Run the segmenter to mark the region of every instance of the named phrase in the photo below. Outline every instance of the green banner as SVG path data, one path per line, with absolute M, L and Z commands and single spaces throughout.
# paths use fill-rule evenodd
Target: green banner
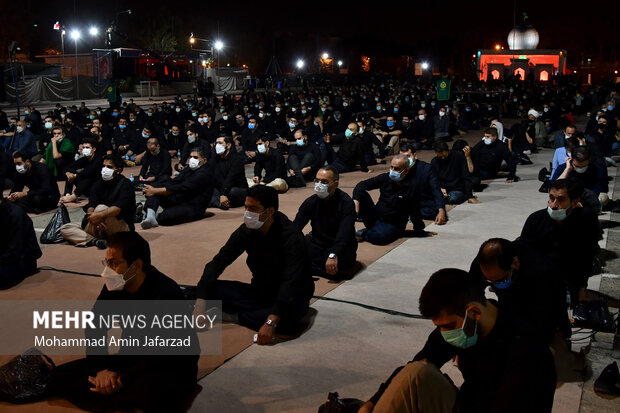
M 441 101 L 449 100 L 450 98 L 450 88 L 451 80 L 447 78 L 442 78 L 437 81 L 437 92 L 438 100 Z

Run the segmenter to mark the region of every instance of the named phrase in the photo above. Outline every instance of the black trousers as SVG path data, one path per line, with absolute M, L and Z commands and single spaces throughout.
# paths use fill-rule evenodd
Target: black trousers
M 342 274 L 355 265 L 357 256 L 356 252 L 356 248 L 350 248 L 344 251 L 337 257 L 338 261 L 338 273 L 334 275 L 330 275 L 326 273 L 325 264 L 331 252 L 329 248 L 324 247 L 316 243 L 310 235 L 306 237 L 308 240 L 308 253 L 311 263 L 313 274 L 326 278 L 333 279 L 341 279 L 346 274 Z
M 51 210 L 57 207 L 59 199 L 59 195 L 32 195 L 28 194 L 28 195 L 16 201 L 15 204 L 18 205 L 28 213 L 35 213 L 37 214 Z
M 266 298 L 261 292 L 250 284 L 236 281 L 222 280 L 217 280 L 213 287 L 209 289 L 207 300 L 222 300 L 222 310 L 228 313 L 237 314 L 239 318 L 239 324 L 257 331 L 261 328 L 270 314 L 274 303 L 273 299 Z M 280 331 L 287 331 L 295 330 L 301 320 L 307 313 L 309 306 L 310 297 L 296 297 L 290 304 L 289 311 L 282 315 L 277 329 Z
M 227 197 L 230 202 L 230 207 L 239 207 L 244 205 L 245 201 L 247 188 L 236 187 L 232 187 Z M 218 190 L 214 188 L 210 206 L 220 208 L 220 198 L 221 194 Z
M 10 263 L 0 264 L 0 289 L 7 289 L 19 283 L 27 277 L 37 272 L 37 259 L 26 260 L 22 259 L 21 261 Z
M 71 194 L 75 187 L 75 194 L 78 196 L 90 196 L 90 189 L 94 181 L 87 177 L 81 178 L 77 176 L 73 182 L 66 181 L 65 186 L 64 194 Z
M 193 393 L 195 384 L 195 372 L 192 382 L 192 377 L 179 377 L 156 363 L 128 366 L 134 379 L 128 382 L 123 382 L 123 387 L 117 392 L 110 395 L 104 395 L 90 390 L 93 386 L 88 380 L 89 376 L 96 377 L 97 371 L 93 362 L 87 358 L 83 358 L 58 366 L 54 371 L 51 383 L 51 389 L 53 394 L 64 398 L 80 408 L 91 412 L 122 411 L 131 411 L 137 408 L 150 412 L 178 412 L 187 397 Z M 122 381 L 123 371 L 120 371 Z
M 295 175 L 288 178 L 288 180 L 292 183 L 294 187 L 306 187 L 306 181 L 314 179 L 314 173 L 317 171 L 312 171 L 304 176 L 301 171 L 304 168 L 312 165 L 316 160 L 312 153 L 308 152 L 301 159 L 295 154 L 289 155 L 288 161 L 290 170 L 291 169 L 294 171 Z
M 160 225 L 167 226 L 177 225 L 202 219 L 204 215 L 206 208 L 202 208 L 197 205 L 188 203 L 177 203 L 167 197 L 162 197 L 154 196 L 147 199 L 145 203 L 145 209 L 152 209 L 156 212 L 160 205 L 164 210 L 157 216 L 157 221 Z

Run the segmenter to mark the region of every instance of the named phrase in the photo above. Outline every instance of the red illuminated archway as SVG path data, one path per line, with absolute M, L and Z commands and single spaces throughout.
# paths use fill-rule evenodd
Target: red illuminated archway
M 544 70 L 540 72 L 539 79 L 541 81 L 548 81 L 549 79 L 549 75 L 548 71 Z
M 493 70 L 491 73 L 493 79 L 495 80 L 499 80 L 500 78 L 500 72 L 497 70 Z
M 522 68 L 518 68 L 514 71 L 514 75 L 516 76 L 520 76 L 521 81 L 522 80 L 525 80 L 525 70 Z

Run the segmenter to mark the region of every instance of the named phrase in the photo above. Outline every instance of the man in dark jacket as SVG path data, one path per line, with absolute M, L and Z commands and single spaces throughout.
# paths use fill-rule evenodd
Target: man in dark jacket
M 98 150 L 98 142 L 93 138 L 85 138 L 82 144 L 82 156 L 78 159 L 67 169 L 64 195 L 60 200 L 61 203 L 75 202 L 79 197 L 84 196 L 89 197 L 92 185 L 101 177 L 100 173 L 103 165 L 103 156 Z
M 309 141 L 305 130 L 297 129 L 294 134 L 296 145 L 290 148 L 289 152 L 289 156 L 287 160 L 287 166 L 289 174 L 288 183 L 290 187 L 305 187 L 307 181 L 313 180 L 316 173 L 323 163 L 319 147 L 319 145 Z
M 243 161 L 233 150 L 233 139 L 228 136 L 219 136 L 216 141 L 215 150 L 216 154 L 211 161 L 214 169 L 214 188 L 210 206 L 225 209 L 242 206 L 245 200 L 245 193 L 248 187 Z
M 358 135 L 358 126 L 355 122 L 351 122 L 348 126 L 344 134 L 338 134 L 324 139 L 327 144 L 341 144 L 339 149 L 332 164 L 340 173 L 351 172 L 359 162 L 362 172 L 369 172 L 367 166 L 361 139 Z
M 462 151 L 450 151 L 445 142 L 436 142 L 435 147 L 436 157 L 432 159 L 431 165 L 437 175 L 445 203 L 452 204 L 459 204 L 467 200 L 473 203 L 477 203 L 477 199 L 473 198 L 471 179 L 467 165 L 467 161 Z
M 474 175 L 484 180 L 496 178 L 502 166 L 502 160 L 506 163 L 508 174 L 505 183 L 511 183 L 515 180 L 516 168 L 517 163 L 507 145 L 498 140 L 498 133 L 496 128 L 489 128 L 485 130 L 483 140 L 475 145 L 471 151 L 471 156 L 474 166 Z
M 28 154 L 17 150 L 13 155 L 13 159 L 17 173 L 15 179 L 15 183 L 9 196 L 8 200 L 23 208 L 26 212 L 39 214 L 55 208 L 58 204 L 60 194 L 56 180 L 51 171 L 46 165 L 38 162 L 32 162 Z M 28 187 L 28 191 L 24 191 L 24 187 Z
M 256 143 L 257 150 L 256 163 L 254 167 L 254 176 L 252 180 L 247 179 L 250 187 L 258 184 L 262 184 L 273 187 L 280 193 L 285 193 L 288 189 L 288 185 L 286 181 L 286 171 L 284 158 L 278 149 L 270 148 L 270 142 L 264 137 L 259 137 Z M 266 176 L 262 176 L 264 170 Z
M 150 137 L 147 142 L 147 150 L 143 158 L 139 177 L 141 181 L 147 182 L 151 184 L 159 184 L 169 180 L 172 172 L 171 163 L 171 159 L 168 151 L 162 149 L 158 138 L 154 137 Z

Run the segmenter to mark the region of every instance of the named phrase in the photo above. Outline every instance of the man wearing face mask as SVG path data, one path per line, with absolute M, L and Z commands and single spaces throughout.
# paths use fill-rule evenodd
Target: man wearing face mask
M 250 163 L 256 160 L 257 152 L 257 140 L 264 135 L 264 130 L 258 125 L 258 121 L 256 117 L 252 116 L 247 123 L 247 127 L 241 132 L 240 143 L 243 149 L 240 153 L 245 163 Z
M 11 192 L 8 197 L 9 201 L 14 203 L 29 213 L 34 213 L 39 214 L 53 209 L 57 206 L 60 195 L 55 178 L 47 166 L 39 162 L 33 162 L 27 153 L 17 151 L 13 153 L 14 167 L 17 173 L 15 176 L 15 182 Z M 28 187 L 28 191 L 24 191 L 24 187 Z
M 99 153 L 97 141 L 93 138 L 85 138 L 81 146 L 82 156 L 71 165 L 65 173 L 66 180 L 64 194 L 60 199 L 60 203 L 67 203 L 74 202 L 83 196 L 88 197 L 90 194 L 91 188 L 96 181 L 99 180 L 101 171 L 103 164 L 103 156 Z
M 421 109 L 418 111 L 418 115 L 414 121 L 412 126 L 413 130 L 412 137 L 414 141 L 413 143 L 417 149 L 430 149 L 433 143 L 434 129 L 432 119 L 429 119 L 425 109 Z
M 450 132 L 450 118 L 451 117 L 447 116 L 446 107 L 440 107 L 438 113 L 433 117 L 434 135 L 434 142 L 444 142 L 451 141 Z
M 22 120 L 18 120 L 16 124 L 15 132 L 9 142 L 5 147 L 11 153 L 17 151 L 26 152 L 31 158 L 37 155 L 36 139 L 32 132 L 26 128 L 26 123 Z
M 383 122 L 380 129 L 377 133 L 377 137 L 379 135 L 384 144 L 387 143 L 384 152 L 386 155 L 390 153 L 392 149 L 396 147 L 402 134 L 401 126 L 397 124 L 395 115 L 388 115 L 384 124 Z
M 590 209 L 580 207 L 580 199 L 583 193 L 583 187 L 577 182 L 567 179 L 559 179 L 550 184 L 548 207 L 533 213 L 526 219 L 520 238 L 520 242 L 530 249 L 547 257 L 556 265 L 571 294 L 573 303 L 584 299 L 588 280 L 592 273 L 593 262 L 599 251 L 598 241 L 601 233 L 600 227 L 596 213 Z
M 552 182 L 558 179 L 569 179 L 577 181 L 586 189 L 591 190 L 597 199 L 599 194 L 608 192 L 608 183 L 605 169 L 597 164 L 592 162 L 590 152 L 587 147 L 576 147 L 571 150 L 571 157 L 567 157 L 565 163 L 558 166 L 551 178 Z
M 270 186 L 276 189 L 280 193 L 285 193 L 288 189 L 288 185 L 286 181 L 286 170 L 284 158 L 277 148 L 270 148 L 270 142 L 264 136 L 259 138 L 256 142 L 257 150 L 256 163 L 254 169 L 254 177 L 248 180 L 249 187 L 259 184 Z M 262 175 L 264 169 L 265 176 Z
M 145 205 L 146 217 L 141 223 L 142 229 L 148 229 L 159 225 L 170 226 L 202 219 L 211 200 L 213 191 L 212 169 L 205 165 L 206 161 L 205 153 L 198 148 L 191 151 L 188 164 L 175 179 L 169 180 L 162 184 L 145 185 L 143 192 L 147 199 Z M 157 210 L 161 206 L 164 211 L 157 215 Z
M 57 366 L 51 380 L 51 394 L 65 398 L 79 408 L 89 411 L 177 411 L 195 389 L 198 355 L 183 354 L 168 355 L 161 352 L 155 355 L 139 355 L 126 348 L 121 348 L 118 354 L 108 354 L 107 347 L 88 348 L 86 357 Z M 110 237 L 104 261 L 104 269 L 101 275 L 105 283 L 92 309 L 96 319 L 105 318 L 121 315 L 128 318 L 141 315 L 147 317 L 146 324 L 150 325 L 151 312 L 137 309 L 138 314 L 126 309 L 120 301 L 133 300 L 158 300 L 166 309 L 167 314 L 174 317 L 190 317 L 191 315 L 172 304 L 165 304 L 171 300 L 184 300 L 184 295 L 177 283 L 158 270 L 151 264 L 151 252 L 148 243 L 137 232 L 119 232 Z M 121 338 L 139 338 L 143 343 L 145 329 L 124 327 Z M 85 329 L 86 338 L 98 338 L 109 333 L 104 326 L 100 328 Z M 182 334 L 190 335 L 192 343 L 198 342 L 194 329 L 184 329 Z M 124 312 L 116 310 L 121 303 Z
M 118 121 L 118 125 L 114 131 L 114 141 L 116 146 L 116 150 L 119 155 L 124 158 L 128 157 L 131 161 L 135 160 L 135 155 L 136 155 L 132 149 L 132 145 L 134 145 L 136 137 L 134 135 L 127 127 L 127 120 L 125 117 L 121 117 Z
M 217 138 L 215 148 L 215 155 L 212 160 L 214 171 L 214 187 L 213 194 L 210 206 L 223 209 L 240 206 L 244 203 L 248 186 L 243 162 L 238 154 L 234 152 L 234 143 L 232 138 L 228 136 L 221 136 Z
M 300 207 L 294 221 L 301 232 L 309 221 L 311 225 L 311 231 L 306 237 L 308 241 L 308 252 L 312 266 L 313 274 L 332 279 L 342 279 L 350 276 L 347 272 L 356 262 L 356 253 L 358 245 L 355 235 L 355 206 L 350 196 L 338 188 L 339 176 L 337 169 L 331 166 L 324 166 L 318 172 L 315 179 L 314 194 L 305 200 Z
M 297 118 L 291 113 L 288 117 L 288 124 L 282 127 L 276 135 L 278 138 L 278 142 L 277 146 L 280 151 L 284 154 L 289 152 L 289 147 L 296 145 L 295 133 L 299 128 Z
M 165 145 L 166 149 L 171 157 L 176 156 L 179 150 L 182 149 L 185 143 L 183 138 L 185 138 L 184 134 L 181 133 L 181 129 L 179 125 L 173 124 L 169 132 L 165 136 Z
M 256 342 L 261 345 L 274 343 L 276 331 L 295 331 L 308 310 L 310 300 L 314 292 L 314 288 L 305 238 L 297 226 L 278 210 L 278 194 L 274 188 L 259 185 L 248 189 L 245 204 L 244 222 L 230 237 L 224 246 L 206 266 L 197 287 L 197 298 L 194 314 L 203 314 L 207 310 L 205 300 L 222 300 L 223 319 L 240 324 L 257 331 Z M 235 281 L 217 280 L 223 271 L 239 257 L 243 252 L 247 253 L 247 263 L 252 275 L 251 284 Z M 274 259 L 274 252 L 278 253 L 278 259 Z
M 394 241 L 402 236 L 409 218 L 413 223 L 416 236 L 426 235 L 423 222 L 420 213 L 419 199 L 413 180 L 407 178 L 409 167 L 409 158 L 404 155 L 397 155 L 392 159 L 389 173 L 384 173 L 372 178 L 359 182 L 353 192 L 353 198 L 356 214 L 362 218 L 365 228 L 356 233 L 357 238 L 377 245 L 386 245 Z M 376 205 L 367 191 L 380 189 L 379 199 Z
M 150 137 L 147 141 L 147 150 L 143 159 L 139 177 L 140 182 L 147 182 L 152 184 L 164 182 L 169 179 L 172 173 L 170 154 L 166 150 L 162 150 L 158 139 L 154 137 Z
M 131 182 L 121 174 L 123 167 L 123 161 L 116 155 L 104 155 L 103 160 L 103 167 L 101 171 L 101 178 L 93 184 L 88 204 L 82 208 L 87 213 L 81 223 L 69 223 L 61 226 L 61 234 L 65 240 L 80 247 L 86 247 L 94 245 L 101 249 L 106 249 L 106 239 L 113 234 L 124 231 L 133 231 L 136 206 L 134 187 Z
M 423 289 L 419 299 L 420 314 L 431 319 L 436 328 L 429 336 L 424 347 L 409 364 L 397 369 L 370 400 L 363 405 L 359 412 L 449 412 L 456 411 L 468 413 L 507 412 L 522 412 L 527 411 L 552 412 L 556 378 L 552 355 L 547 346 L 530 327 L 494 301 L 485 299 L 484 291 L 470 283 L 466 272 L 458 269 L 442 269 L 433 274 Z M 453 358 L 458 358 L 458 367 L 463 376 L 464 381 L 459 390 L 439 369 Z
M 325 136 L 325 143 L 330 145 L 339 144 L 341 145 L 337 153 L 333 154 L 334 152 L 332 146 L 327 146 L 328 154 L 327 159 L 335 158 L 331 164 L 341 173 L 349 172 L 353 170 L 359 162 L 361 171 L 366 172 L 370 172 L 367 167 L 365 155 L 363 149 L 362 142 L 358 134 L 358 126 L 355 122 L 351 122 L 348 126 L 344 133 L 332 136 L 333 137 Z
M 450 151 L 446 142 L 439 142 L 435 144 L 435 152 L 436 156 L 431 160 L 431 165 L 437 176 L 442 194 L 444 198 L 445 203 L 452 204 L 459 204 L 467 200 L 471 203 L 480 203 L 477 199 L 473 197 L 472 188 L 472 183 L 465 156 L 462 151 Z
M 211 149 L 210 145 L 206 142 L 199 139 L 199 134 L 197 125 L 191 125 L 187 130 L 185 135 L 186 139 L 182 146 L 181 153 L 179 161 L 175 166 L 175 170 L 180 171 L 185 167 L 190 156 L 192 150 L 196 149 L 200 149 L 205 153 L 210 153 Z
M 511 152 L 506 145 L 498 139 L 498 132 L 496 128 L 489 128 L 484 131 L 484 136 L 481 142 L 478 142 L 471 150 L 471 156 L 474 167 L 473 175 L 483 180 L 490 179 L 495 179 L 502 166 L 502 161 L 506 162 L 508 173 L 505 183 L 510 183 L 514 182 L 515 178 L 517 163 Z
M 291 148 L 289 154 L 287 161 L 287 167 L 290 175 L 287 180 L 289 187 L 305 187 L 307 181 L 314 179 L 315 174 L 323 163 L 320 151 L 319 145 L 308 141 L 308 137 L 304 129 L 297 129 L 294 134 L 296 145 Z
M 75 150 L 71 141 L 66 138 L 66 132 L 63 127 L 58 126 L 58 127 L 53 128 L 51 141 L 46 149 L 45 156 L 41 160 L 52 172 L 58 181 L 61 181 L 67 179 L 65 173 L 74 161 L 74 156 Z

